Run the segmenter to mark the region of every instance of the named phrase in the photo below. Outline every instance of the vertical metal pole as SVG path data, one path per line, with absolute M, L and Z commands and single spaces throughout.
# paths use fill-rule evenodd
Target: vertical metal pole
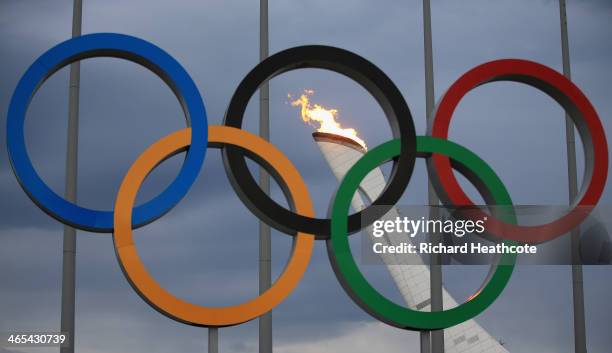
M 62 262 L 62 295 L 61 332 L 68 332 L 68 346 L 59 348 L 61 353 L 74 353 L 74 330 L 75 294 L 76 288 L 75 284 L 76 272 L 76 229 L 64 225 L 64 238 Z M 76 202 L 77 196 L 77 172 L 79 133 L 79 85 L 81 77 L 81 69 L 80 62 L 70 65 L 70 82 L 68 102 L 68 127 L 66 151 L 66 179 L 64 195 L 68 201 Z M 81 24 L 83 16 L 83 5 L 82 0 L 74 0 L 72 12 L 72 37 L 77 37 L 81 35 Z
M 572 272 L 573 306 L 574 322 L 574 340 L 576 353 L 587 353 L 586 340 L 585 317 L 584 305 L 583 278 L 582 267 L 579 254 L 580 236 L 580 232 L 578 228 L 571 232 Z M 569 202 L 572 203 L 577 194 L 577 175 L 574 125 L 570 118 L 566 113 L 566 144 L 568 163 L 567 162 L 569 197 Z M 571 79 L 571 73 L 567 21 L 566 4 L 566 0 L 559 0 L 562 50 L 563 66 L 563 73 L 569 79 Z
M 75 292 L 76 230 L 68 226 L 64 226 L 62 276 L 61 311 L 61 331 L 68 333 L 68 345 L 60 348 L 60 353 L 74 353 L 75 335 Z M 77 195 L 77 172 L 78 150 L 78 126 L 79 102 L 80 63 L 76 62 L 70 65 L 69 102 L 69 109 L 67 139 L 66 171 L 65 188 L 65 199 L 76 203 Z M 81 35 L 82 13 L 82 0 L 74 0 L 73 7 L 72 37 L 77 37 Z
M 430 331 L 421 331 L 420 334 L 420 352 L 423 353 L 427 353 L 431 352 L 431 346 Z
M 434 109 L 434 86 L 433 57 L 431 19 L 431 11 L 430 0 L 423 0 L 424 51 L 426 102 L 426 116 L 429 125 L 431 119 L 433 119 L 432 113 Z M 431 254 L 430 278 L 431 311 L 443 311 L 442 286 L 442 278 L 441 255 Z M 430 335 L 431 343 L 430 348 L 432 353 L 444 353 L 444 334 L 443 330 L 436 330 L 429 333 L 425 332 L 421 332 L 421 352 L 427 352 L 423 346 L 423 341 L 427 339 L 426 335 Z M 428 202 L 435 215 L 435 207 L 439 205 L 439 200 L 431 182 L 428 185 Z M 430 234 L 432 242 L 439 241 L 439 236 Z
M 262 293 L 271 287 L 271 233 L 270 228 L 265 222 L 259 221 L 259 292 Z M 259 133 L 262 138 L 269 140 L 270 129 L 269 128 L 269 85 L 266 81 L 260 88 L 259 96 L 260 110 Z M 271 311 L 259 317 L 259 353 L 272 353 L 272 313 Z M 268 0 L 260 0 L 260 62 L 268 57 Z M 263 191 L 269 194 L 270 188 L 269 176 L 262 167 L 259 171 L 259 184 Z
M 218 328 L 214 327 L 209 327 L 208 330 L 208 353 L 218 353 L 218 348 L 219 344 L 218 343 Z

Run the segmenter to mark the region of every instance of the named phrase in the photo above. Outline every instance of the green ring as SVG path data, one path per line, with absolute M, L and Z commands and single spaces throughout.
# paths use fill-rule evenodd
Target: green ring
M 331 238 L 327 241 L 328 254 L 336 275 L 346 292 L 361 308 L 379 320 L 399 328 L 417 330 L 431 330 L 448 328 L 473 318 L 492 304 L 505 288 L 512 274 L 516 260 L 516 254 L 504 254 L 492 277 L 475 297 L 467 302 L 449 310 L 433 312 L 423 312 L 410 309 L 392 302 L 372 287 L 360 271 L 350 249 L 347 228 L 347 216 L 352 199 L 361 182 L 369 172 L 388 160 L 397 157 L 400 153 L 400 140 L 396 139 L 379 146 L 365 154 L 348 172 L 340 185 L 332 206 Z M 497 205 L 512 205 L 512 201 L 504 185 L 492 169 L 474 153 L 463 147 L 447 140 L 426 136 L 418 136 L 417 141 L 417 150 L 420 155 L 435 153 L 445 155 L 466 168 L 482 181 Z M 504 212 L 500 216 L 507 222 L 517 223 L 513 212 Z M 504 241 L 508 245 L 516 245 L 514 241 Z

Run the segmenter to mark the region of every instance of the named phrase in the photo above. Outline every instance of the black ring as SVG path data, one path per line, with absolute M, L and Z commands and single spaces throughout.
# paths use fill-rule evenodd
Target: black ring
M 416 134 L 413 119 L 407 104 L 397 87 L 385 73 L 367 60 L 354 53 L 334 47 L 314 45 L 296 47 L 285 50 L 268 57 L 249 72 L 238 86 L 230 102 L 224 118 L 224 125 L 241 128 L 248 102 L 262 84 L 276 76 L 289 71 L 302 68 L 314 68 L 327 69 L 344 75 L 354 80 L 367 90 L 379 103 L 387 118 L 391 127 L 393 138 L 401 138 L 401 155 L 394 159 L 389 181 L 381 194 L 370 207 L 349 216 L 348 225 L 349 234 L 360 230 L 385 214 L 400 198 L 410 181 L 416 158 Z M 288 234 L 293 234 L 298 231 L 313 234 L 319 239 L 328 239 L 331 231 L 331 220 L 301 216 L 284 208 L 263 192 L 249 171 L 243 152 L 231 146 L 226 146 L 222 151 L 225 169 L 234 189 L 244 204 L 258 217 L 271 226 Z

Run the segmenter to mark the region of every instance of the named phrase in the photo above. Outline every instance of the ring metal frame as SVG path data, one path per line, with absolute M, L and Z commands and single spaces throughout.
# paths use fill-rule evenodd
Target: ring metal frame
M 148 68 L 165 82 L 173 91 L 180 103 L 187 121 L 193 132 L 193 148 L 188 151 L 184 163 L 175 180 L 161 193 L 154 198 L 134 209 L 134 228 L 151 222 L 165 214 L 182 199 L 196 179 L 205 158 L 207 138 L 207 117 L 205 107 L 197 87 L 185 69 L 173 58 L 159 47 L 136 37 L 112 33 L 98 33 L 76 37 L 61 43 L 47 51 L 34 62 L 23 75 L 14 92 L 9 107 L 7 122 L 7 148 L 12 168 L 21 186 L 35 204 L 51 216 L 63 223 L 79 229 L 95 232 L 111 232 L 113 228 L 113 212 L 95 210 L 83 207 L 69 201 L 54 192 L 41 178 L 35 170 L 27 153 L 24 130 L 25 116 L 31 100 L 36 92 L 51 75 L 70 63 L 89 58 L 100 57 L 114 57 L 128 60 Z
M 488 232 L 501 238 L 528 243 L 539 243 L 553 239 L 569 232 L 583 221 L 598 202 L 604 190 L 608 171 L 608 153 L 607 142 L 603 127 L 596 111 L 588 99 L 579 88 L 563 75 L 544 65 L 526 60 L 506 59 L 489 62 L 473 68 L 458 79 L 446 92 L 437 106 L 434 115 L 433 125 L 429 127 L 428 135 L 440 138 L 447 139 L 452 116 L 461 99 L 471 90 L 485 83 L 500 81 L 511 81 L 527 84 L 547 94 L 563 107 L 576 126 L 584 146 L 585 164 L 583 182 L 581 190 L 572 202 L 570 212 L 556 220 L 546 224 L 527 226 L 508 223 L 490 216 L 485 223 Z M 439 196 L 446 204 L 466 206 L 474 205 L 462 189 L 452 171 L 448 156 L 435 155 L 428 162 L 429 174 Z
M 272 55 L 257 65 L 245 76 L 232 97 L 225 115 L 224 125 L 241 128 L 247 104 L 260 85 L 278 75 L 291 70 L 303 68 L 314 68 L 327 69 L 344 75 L 362 85 L 379 103 L 389 122 L 393 137 L 401 140 L 401 153 L 394 161 L 387 186 L 372 205 L 378 207 L 369 207 L 349 216 L 349 233 L 357 232 L 363 227 L 384 215 L 389 208 L 399 200 L 411 177 L 416 157 L 416 135 L 412 116 L 407 104 L 398 89 L 386 74 L 366 59 L 346 50 L 327 46 L 312 45 L 291 48 Z M 318 239 L 328 239 L 330 234 L 331 219 L 320 219 L 297 214 L 281 206 L 263 192 L 249 171 L 243 155 L 236 149 L 229 146 L 222 151 L 227 173 L 236 192 L 249 209 L 261 219 L 275 228 L 289 234 L 299 231 L 315 234 Z
M 361 182 L 371 170 L 401 153 L 398 139 L 383 144 L 365 154 L 346 174 L 334 198 L 332 209 L 332 236 L 326 243 L 330 260 L 337 278 L 349 296 L 365 311 L 380 321 L 399 328 L 417 330 L 431 330 L 447 328 L 471 319 L 486 309 L 502 293 L 512 274 L 517 254 L 504 254 L 497 265 L 492 265 L 491 274 L 484 284 L 470 300 L 452 309 L 435 312 L 426 312 L 413 310 L 397 304 L 383 296 L 371 285 L 360 271 L 351 251 L 347 231 L 347 214 L 353 197 Z M 417 149 L 420 157 L 428 158 L 440 154 L 452 159 L 454 167 L 470 180 L 488 202 L 500 205 L 512 205 L 511 199 L 504 185 L 491 168 L 482 160 L 469 150 L 447 140 L 420 135 L 417 139 Z M 513 212 L 503 212 L 500 217 L 509 222 L 517 222 Z M 504 241 L 509 245 L 516 245 L 514 241 Z
M 136 292 L 150 305 L 163 314 L 175 320 L 195 326 L 218 327 L 235 325 L 249 321 L 271 310 L 290 294 L 300 281 L 308 266 L 314 244 L 314 235 L 299 233 L 295 236 L 292 254 L 283 272 L 270 288 L 255 298 L 237 305 L 220 307 L 210 307 L 192 304 L 175 296 L 166 290 L 149 274 L 139 256 L 132 235 L 132 208 L 138 191 L 145 178 L 157 165 L 170 156 L 183 150 L 190 145 L 191 129 L 184 129 L 162 138 L 147 149 L 136 161 L 129 170 L 120 187 L 115 205 L 115 229 L 113 237 L 117 258 L 126 277 Z M 243 130 L 224 126 L 209 126 L 210 147 L 233 144 L 266 162 L 262 165 L 267 169 L 275 170 L 285 183 L 291 196 L 291 203 L 295 205 L 295 211 L 305 215 L 314 215 L 312 203 L 305 184 L 299 173 L 288 159 L 273 146 L 258 136 Z

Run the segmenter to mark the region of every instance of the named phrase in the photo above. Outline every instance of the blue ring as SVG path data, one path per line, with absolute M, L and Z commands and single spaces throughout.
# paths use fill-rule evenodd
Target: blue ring
M 8 111 L 7 126 L 7 146 L 12 168 L 21 186 L 32 200 L 47 213 L 61 222 L 79 229 L 96 232 L 113 232 L 113 212 L 88 209 L 68 201 L 51 190 L 36 172 L 26 151 L 24 131 L 24 120 L 31 99 L 42 84 L 54 73 L 68 64 L 88 58 L 97 57 L 114 57 L 128 60 L 148 68 L 168 84 L 180 102 L 188 123 L 192 130 L 192 140 L 187 152 L 184 163 L 176 179 L 161 193 L 153 199 L 135 208 L 132 221 L 133 227 L 139 227 L 157 219 L 174 207 L 183 197 L 196 179 L 205 158 L 208 136 L 207 117 L 203 101 L 195 84 L 185 69 L 173 58 L 159 47 L 136 37 L 112 33 L 97 33 L 74 38 L 61 43 L 47 51 L 32 64 L 21 78 L 13 94 Z

